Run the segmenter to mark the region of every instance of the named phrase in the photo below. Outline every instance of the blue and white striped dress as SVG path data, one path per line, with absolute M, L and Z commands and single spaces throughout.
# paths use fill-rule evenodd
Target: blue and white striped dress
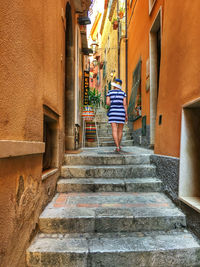
M 125 122 L 125 110 L 123 104 L 123 100 L 125 96 L 126 98 L 126 93 L 123 91 L 119 89 L 113 89 L 115 90 L 110 90 L 107 95 L 109 98 L 110 96 L 110 104 L 111 102 L 109 113 L 108 115 L 109 119 L 108 123 L 120 123 L 124 124 Z

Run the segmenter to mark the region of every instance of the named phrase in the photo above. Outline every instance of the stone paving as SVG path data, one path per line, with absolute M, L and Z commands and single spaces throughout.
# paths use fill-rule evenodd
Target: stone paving
M 191 233 L 186 230 L 186 217 L 171 201 L 162 191 L 162 183 L 156 175 L 156 169 L 151 163 L 150 157 L 154 152 L 138 147 L 124 147 L 122 152 L 116 154 L 113 147 L 104 147 L 102 148 L 86 148 L 79 154 L 66 154 L 57 188 L 57 193 L 54 198 L 44 210 L 39 219 L 39 227 L 40 231 L 27 251 L 27 266 L 59 266 L 82 267 L 138 267 L 142 266 L 147 267 L 200 266 L 200 247 L 199 242 Z

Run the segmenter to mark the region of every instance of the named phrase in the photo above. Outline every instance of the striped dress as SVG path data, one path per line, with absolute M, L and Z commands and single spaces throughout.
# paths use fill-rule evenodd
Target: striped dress
M 124 91 L 117 89 L 113 89 L 115 90 L 110 90 L 107 95 L 109 98 L 110 96 L 110 104 L 111 102 L 109 113 L 108 115 L 109 119 L 108 123 L 120 123 L 124 124 L 125 122 L 125 110 L 123 104 L 123 100 L 125 96 L 126 98 L 126 94 Z

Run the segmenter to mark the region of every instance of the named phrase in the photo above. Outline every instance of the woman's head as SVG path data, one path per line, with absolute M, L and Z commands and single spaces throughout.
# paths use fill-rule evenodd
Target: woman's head
M 111 84 L 114 88 L 115 89 L 122 89 L 122 80 L 118 79 L 115 79 L 114 82 L 111 83 Z

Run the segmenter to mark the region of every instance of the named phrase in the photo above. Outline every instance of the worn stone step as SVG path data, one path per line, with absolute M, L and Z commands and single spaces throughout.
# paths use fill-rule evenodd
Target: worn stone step
M 122 140 L 121 143 L 122 146 L 133 146 L 134 144 L 133 140 Z M 110 146 L 115 146 L 115 145 L 114 141 L 103 141 L 105 142 L 101 142 L 100 145 L 101 146 L 105 147 Z
M 91 142 L 87 142 L 86 140 L 85 145 L 85 147 L 91 147 L 89 148 L 94 147 L 98 147 L 98 142 L 97 141 Z
M 162 181 L 156 178 L 147 178 L 141 179 L 143 178 L 127 179 L 105 179 L 91 178 L 87 179 L 81 178 L 82 179 L 75 178 L 77 179 L 60 179 L 57 184 L 57 192 L 61 193 L 74 192 L 158 192 L 162 190 Z
M 111 165 L 91 166 L 87 165 L 75 166 L 69 166 L 63 165 L 61 169 L 61 176 L 65 178 L 90 178 L 88 177 L 95 178 L 136 178 L 155 177 L 156 175 L 156 167 L 153 165 L 148 165 L 150 164 L 146 165 Z
M 32 267 L 46 266 L 53 267 L 57 266 L 84 267 L 154 267 L 185 267 L 200 266 L 200 246 L 196 239 L 186 230 L 182 231 L 174 230 L 175 231 L 163 232 L 156 232 L 113 234 L 106 234 L 102 235 L 94 234 L 88 234 L 84 235 L 74 234 L 59 235 L 53 234 L 39 234 L 27 251 L 27 266 Z
M 129 154 L 121 154 L 113 153 L 112 156 L 108 153 L 96 154 L 91 154 L 87 153 L 89 154 L 65 154 L 64 159 L 64 164 L 69 165 L 120 165 L 141 164 L 150 164 L 150 154 L 143 154 L 139 155 Z
M 112 136 L 108 136 L 104 137 L 106 136 L 101 137 L 100 135 L 99 140 L 100 142 L 113 141 L 113 137 Z M 129 134 L 125 135 L 123 135 L 122 140 L 123 141 L 128 140 L 132 140 L 131 135 Z
M 97 122 L 97 125 L 101 127 L 111 127 L 111 125 L 112 124 L 108 123 L 108 117 L 107 120 L 99 122 Z M 128 125 L 125 123 L 124 126 L 125 129 L 129 129 Z
M 101 128 L 99 129 L 98 127 L 98 132 L 99 136 L 106 136 L 106 134 L 108 134 L 112 135 L 112 128 L 110 127 L 106 128 Z M 126 134 L 132 134 L 130 130 L 128 129 L 123 129 L 123 135 Z
M 107 193 L 103 192 L 99 193 L 67 193 L 57 194 L 51 203 L 44 210 L 39 219 L 39 228 L 41 232 L 48 233 L 79 233 L 102 232 L 115 232 L 167 230 L 186 226 L 185 215 L 175 207 L 173 203 L 162 193 L 137 193 L 111 192 Z

